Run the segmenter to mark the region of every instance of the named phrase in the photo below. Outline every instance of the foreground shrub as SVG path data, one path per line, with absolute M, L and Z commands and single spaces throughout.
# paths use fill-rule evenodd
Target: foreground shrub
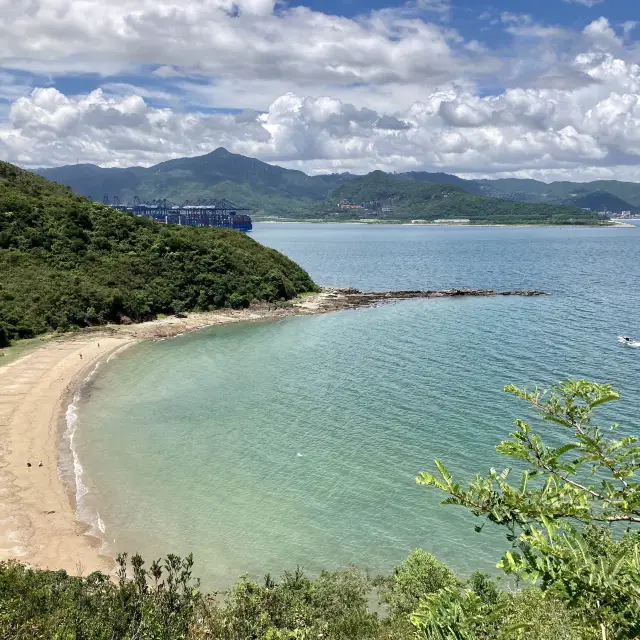
M 640 535 L 636 532 L 640 519 L 640 448 L 636 437 L 628 434 L 617 437 L 619 425 L 604 429 L 593 423 L 593 411 L 600 406 L 618 399 L 620 395 L 608 385 L 569 380 L 559 384 L 549 392 L 529 392 L 510 385 L 506 390 L 531 405 L 542 419 L 542 428 L 553 427 L 556 446 L 548 446 L 525 420 L 516 420 L 516 431 L 496 448 L 500 453 L 515 460 L 523 468 L 517 485 L 510 484 L 511 468 L 498 473 L 494 468 L 484 477 L 479 475 L 465 488 L 455 480 L 441 462 L 435 461 L 439 474 L 421 473 L 418 483 L 436 488 L 449 496 L 444 502 L 466 507 L 475 515 L 504 528 L 512 548 L 505 553 L 500 565 L 507 574 L 540 586 L 544 593 L 561 601 L 583 625 L 585 638 L 597 633 L 602 640 L 636 638 L 640 636 Z M 473 596 L 456 594 L 457 605 L 448 609 L 437 594 L 441 615 L 436 621 L 432 614 L 437 601 L 427 595 L 415 622 L 427 637 L 442 637 L 428 630 L 448 627 L 447 616 L 453 615 L 454 626 L 459 627 L 467 614 L 471 620 L 477 610 Z M 636 526 L 618 541 L 614 540 L 613 527 Z
M 415 611 L 421 598 L 426 594 L 434 593 L 448 587 L 454 587 L 460 583 L 451 570 L 432 555 L 420 549 L 411 552 L 407 558 L 394 572 L 393 577 L 379 580 L 381 599 L 387 606 L 391 616 L 406 616 Z

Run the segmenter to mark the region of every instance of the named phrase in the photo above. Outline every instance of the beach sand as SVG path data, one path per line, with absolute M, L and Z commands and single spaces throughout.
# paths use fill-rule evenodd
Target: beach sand
M 0 368 L 0 560 L 16 559 L 41 568 L 63 569 L 72 574 L 87 574 L 96 569 L 111 572 L 113 561 L 99 555 L 99 541 L 85 534 L 87 530 L 76 519 L 73 499 L 57 472 L 63 419 L 73 388 L 95 367 L 97 362 L 131 342 L 129 337 L 113 337 L 96 333 L 52 340 L 18 360 Z

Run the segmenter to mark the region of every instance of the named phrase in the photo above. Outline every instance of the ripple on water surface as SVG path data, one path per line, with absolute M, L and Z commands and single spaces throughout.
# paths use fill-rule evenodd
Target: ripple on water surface
M 459 510 L 439 506 L 439 496 L 415 485 L 414 477 L 438 456 L 461 477 L 502 463 L 493 448 L 525 408 L 501 390 L 506 383 L 545 384 L 572 374 L 613 382 L 625 395 L 611 417 L 637 433 L 639 354 L 615 342 L 616 334 L 638 332 L 639 293 L 636 286 L 640 256 L 640 233 L 622 230 L 512 229 L 422 229 L 300 225 L 256 225 L 255 238 L 282 251 L 305 266 L 318 282 L 374 289 L 465 286 L 505 289 L 542 288 L 555 294 L 547 298 L 476 298 L 460 300 L 414 300 L 377 308 L 246 326 L 216 328 L 164 342 L 138 345 L 101 369 L 79 414 L 76 448 L 84 469 L 87 506 L 99 509 L 113 550 L 139 550 L 151 559 L 169 552 L 194 552 L 205 585 L 226 586 L 244 572 L 256 576 L 302 565 L 312 571 L 355 563 L 378 571 L 388 570 L 414 547 L 423 546 L 464 573 L 477 567 L 490 571 L 504 545 L 502 538 L 473 531 L 474 520 Z

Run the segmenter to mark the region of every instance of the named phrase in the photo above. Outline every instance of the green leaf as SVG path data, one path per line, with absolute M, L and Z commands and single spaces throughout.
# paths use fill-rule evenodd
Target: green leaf
M 619 400 L 621 396 L 618 392 L 612 390 L 598 399 L 589 403 L 590 408 L 594 408 L 600 405 L 613 401 Z
M 577 443 L 568 443 L 556 449 L 553 452 L 554 457 L 559 457 L 565 454 L 570 451 L 580 448 L 580 445 Z
M 450 473 L 446 468 L 437 458 L 434 462 L 436 466 L 440 472 L 448 488 L 453 488 L 453 481 L 452 477 Z

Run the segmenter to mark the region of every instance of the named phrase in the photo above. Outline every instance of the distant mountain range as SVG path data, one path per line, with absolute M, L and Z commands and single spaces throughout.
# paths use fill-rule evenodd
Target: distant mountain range
M 564 201 L 565 204 L 570 204 L 582 208 L 588 208 L 594 211 L 608 211 L 614 213 L 621 213 L 628 210 L 632 215 L 636 215 L 640 214 L 640 208 L 607 191 L 598 190 L 586 194 L 570 198 Z
M 176 203 L 204 198 L 226 198 L 240 207 L 251 209 L 255 215 L 290 217 L 317 217 L 326 214 L 340 200 L 348 197 L 340 189 L 364 177 L 347 173 L 310 176 L 300 171 L 287 169 L 218 148 L 214 151 L 202 156 L 170 160 L 151 167 L 103 168 L 87 163 L 35 170 L 42 176 L 71 187 L 73 191 L 100 201 L 106 193 L 112 200 L 115 195 L 124 203 L 138 196 L 141 200 L 166 199 Z M 586 183 L 557 182 L 549 184 L 532 180 L 505 179 L 501 180 L 466 180 L 454 175 L 443 173 L 410 172 L 388 175 L 401 191 L 419 183 L 447 185 L 467 194 L 524 203 L 574 207 L 599 211 L 640 213 L 640 184 L 609 181 Z M 414 198 L 410 207 L 412 216 L 420 213 L 420 201 Z M 372 172 L 377 178 L 380 183 L 380 172 Z
M 485 194 L 517 201 L 526 202 L 564 204 L 582 207 L 588 207 L 599 211 L 604 210 L 614 213 L 629 211 L 636 213 L 640 211 L 640 184 L 613 180 L 607 181 L 602 180 L 584 183 L 561 181 L 548 184 L 540 181 L 525 179 L 499 179 L 497 180 L 481 180 L 476 182 L 483 188 Z

